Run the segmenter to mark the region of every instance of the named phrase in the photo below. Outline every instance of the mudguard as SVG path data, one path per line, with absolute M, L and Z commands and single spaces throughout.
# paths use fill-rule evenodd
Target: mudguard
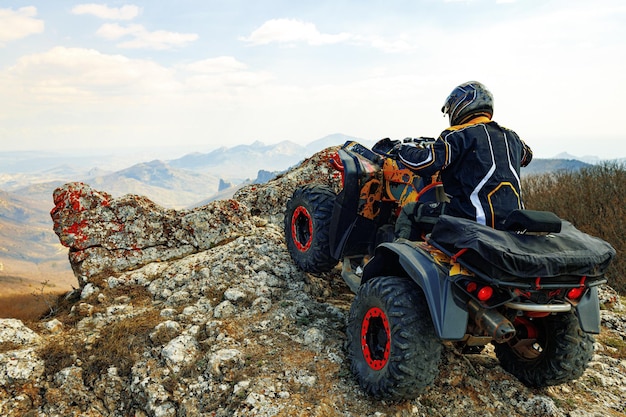
M 598 292 L 598 287 L 596 286 L 590 288 L 583 296 L 576 307 L 576 311 L 578 316 L 580 326 L 583 331 L 588 333 L 599 334 L 600 332 L 600 322 L 601 322 L 599 301 Z
M 445 340 L 461 340 L 466 333 L 469 315 L 466 305 L 467 300 L 463 300 L 462 295 L 448 275 L 447 269 L 436 264 L 430 255 L 413 242 L 399 238 L 396 242 L 382 244 L 377 247 L 375 255 L 365 266 L 362 276 L 362 283 L 377 276 L 409 276 L 423 291 L 427 301 L 435 329 L 439 338 Z
M 362 180 L 372 177 L 373 173 L 364 168 L 363 161 L 359 159 L 358 154 L 349 153 L 341 149 L 337 152 L 344 167 L 345 176 L 343 189 L 336 197 L 330 228 L 330 245 L 331 255 L 336 259 L 340 259 L 344 256 L 348 256 L 367 253 L 370 245 L 374 242 L 377 228 L 377 223 L 373 220 L 358 215 Z M 372 152 L 363 147 L 363 151 Z M 345 147 L 353 142 L 347 142 Z

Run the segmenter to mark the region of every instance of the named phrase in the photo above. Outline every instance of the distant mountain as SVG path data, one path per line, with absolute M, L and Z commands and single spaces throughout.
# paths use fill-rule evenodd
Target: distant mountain
M 555 158 L 553 159 L 575 160 L 587 163 L 588 164 L 596 164 L 603 161 L 598 157 L 596 156 L 587 155 L 582 157 L 578 157 L 573 155 L 566 152 L 562 152 L 553 157 Z
M 47 200 L 22 196 L 0 190 L 0 283 L 11 282 L 10 288 L 2 285 L 2 293 L 6 294 L 14 290 L 19 293 L 33 292 L 41 286 L 41 282 L 49 281 L 48 287 L 70 288 L 75 281 L 67 260 L 67 249 L 62 246 L 53 231 L 49 212 L 52 207 L 52 196 Z
M 183 208 L 218 192 L 220 178 L 214 175 L 182 169 L 172 167 L 169 163 L 158 160 L 134 165 L 126 169 L 102 176 L 93 177 L 87 182 L 94 188 L 106 191 L 115 197 L 127 194 L 137 194 L 147 196 L 156 203 L 166 207 L 175 208 Z
M 227 183 L 220 179 L 220 186 L 218 192 L 203 200 L 197 201 L 186 208 L 190 209 L 203 206 L 213 201 L 233 198 L 232 197 L 237 191 L 245 186 L 252 184 L 263 184 L 273 179 L 285 171 L 277 172 L 272 172 L 263 170 L 259 170 L 256 179 L 252 180 L 247 180 L 237 184 Z
M 220 177 L 241 182 L 256 175 L 259 169 L 286 168 L 302 159 L 304 155 L 304 148 L 292 142 L 285 141 L 274 145 L 265 145 L 259 142 L 248 145 L 241 145 L 230 148 L 222 147 L 209 153 L 193 153 L 168 162 L 172 167 L 200 172 L 210 172 Z
M 544 173 L 560 171 L 564 170 L 569 171 L 576 171 L 582 168 L 591 166 L 590 164 L 574 159 L 546 159 L 534 158 L 528 166 L 521 169 L 521 176 L 529 175 L 544 174 Z
M 277 171 L 283 171 L 317 152 L 330 146 L 342 145 L 346 140 L 356 140 L 368 145 L 367 141 L 341 134 L 333 134 L 325 137 L 303 146 L 290 141 L 284 141 L 277 144 L 267 145 L 257 141 L 250 145 L 239 145 L 231 148 L 223 147 L 208 153 L 194 153 L 186 155 L 180 158 L 168 161 L 171 167 L 190 170 L 198 172 L 207 172 L 233 182 L 241 182 L 254 178 L 260 170 Z

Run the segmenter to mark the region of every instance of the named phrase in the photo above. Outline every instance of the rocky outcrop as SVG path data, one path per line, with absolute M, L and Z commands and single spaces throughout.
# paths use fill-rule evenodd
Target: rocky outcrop
M 159 206 L 142 196 L 128 195 L 115 199 L 106 193 L 97 191 L 82 183 L 69 183 L 54 191 L 54 208 L 51 212 L 55 232 L 63 245 L 69 248 L 69 260 L 81 286 L 110 274 L 137 268 L 153 262 L 177 259 L 214 247 L 239 236 L 250 234 L 253 227 L 248 209 L 234 200 L 218 201 L 196 210 L 179 212 Z
M 210 249 L 242 236 L 250 235 L 262 215 L 271 221 L 280 221 L 285 201 L 296 186 L 313 180 L 338 186 L 338 178 L 331 172 L 325 160 L 329 152 L 323 152 L 305 162 L 304 169 L 293 171 L 275 180 L 272 187 L 251 186 L 239 191 L 234 199 L 215 201 L 196 209 L 178 211 L 161 207 L 145 197 L 131 194 L 114 199 L 106 192 L 98 191 L 83 183 L 69 183 L 55 190 L 53 195 L 54 207 L 51 212 L 54 231 L 63 245 L 69 248 L 69 260 L 81 287 L 109 275 L 135 269 L 153 262 L 179 259 L 192 254 Z
M 328 153 L 321 153 L 267 184 L 247 186 L 232 198 L 192 210 L 168 211 L 139 196 L 126 196 L 115 199 L 84 184 L 67 184 L 55 192 L 52 216 L 58 237 L 69 249 L 69 259 L 79 281 L 79 288 L 59 301 L 53 316 L 27 326 L 16 320 L 0 320 L 0 416 L 318 416 L 530 416 L 579 417 L 626 415 L 626 318 L 622 299 L 607 287 L 601 293 L 603 333 L 597 337 L 594 359 L 582 377 L 574 382 L 544 389 L 530 389 L 502 370 L 491 348 L 479 355 L 460 355 L 451 344 L 445 347 L 440 374 L 429 391 L 411 401 L 392 404 L 367 397 L 351 376 L 344 348 L 346 316 L 353 296 L 336 272 L 316 276 L 300 272 L 291 261 L 285 247 L 282 229 L 282 213 L 285 201 L 297 185 L 315 180 L 337 187 L 339 179 L 327 168 Z

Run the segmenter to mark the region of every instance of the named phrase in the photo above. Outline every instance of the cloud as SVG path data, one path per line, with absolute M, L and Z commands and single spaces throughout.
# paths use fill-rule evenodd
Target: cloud
M 326 34 L 319 31 L 315 24 L 294 19 L 272 19 L 264 23 L 247 37 L 238 38 L 252 45 L 264 45 L 275 43 L 292 46 L 297 43 L 304 43 L 312 46 L 316 46 L 345 43 L 355 46 L 364 46 L 391 53 L 406 52 L 416 48 L 404 35 L 394 39 L 387 39 L 383 37 L 370 35 L 361 35 L 344 32 L 336 34 Z
M 108 23 L 101 26 L 96 33 L 100 37 L 110 40 L 119 40 L 123 38 L 130 38 L 119 43 L 117 46 L 125 49 L 147 49 L 162 50 L 186 46 L 190 43 L 198 39 L 198 34 L 172 32 L 163 30 L 153 31 L 148 31 L 143 25 L 137 24 L 130 24 L 123 26 L 116 23 Z M 105 5 L 91 3 L 78 5 L 72 9 L 72 13 L 77 14 L 89 14 L 103 19 L 116 20 L 131 20 L 138 16 L 141 10 L 138 6 L 132 5 L 125 5 L 119 8 L 112 8 Z
M 260 117 L 259 122 L 273 115 L 266 107 L 273 102 L 283 103 L 282 96 L 276 94 L 271 74 L 261 71 L 251 71 L 245 63 L 230 56 L 222 56 L 171 66 L 144 59 L 136 59 L 116 54 L 106 54 L 93 49 L 56 47 L 45 52 L 21 56 L 12 67 L 0 68 L 0 97 L 11 97 L 11 100 L 0 100 L 0 137 L 20 137 L 21 142 L 17 147 L 125 146 L 142 144 L 169 143 L 188 134 L 203 142 L 222 129 L 232 130 L 247 129 L 245 136 L 258 125 L 247 125 L 244 120 Z
M 126 97 L 130 94 L 152 94 L 179 88 L 172 71 L 151 61 L 127 58 L 121 55 L 107 55 L 92 49 L 56 47 L 44 53 L 29 55 L 19 58 L 16 64 L 1 74 L 0 92 L 15 88 L 24 92 L 14 98 L 19 101 L 19 96 L 27 102 L 38 103 L 60 103 L 79 104 L 89 102 L 105 103 L 103 98 Z
M 0 47 L 3 47 L 6 43 L 26 37 L 33 34 L 43 33 L 44 29 L 44 21 L 34 18 L 37 13 L 37 9 L 31 6 L 21 8 L 15 11 L 11 9 L 0 9 Z
M 103 24 L 95 34 L 105 39 L 112 40 L 119 40 L 123 38 L 130 37 L 131 39 L 118 43 L 117 47 L 128 49 L 149 49 L 162 50 L 186 46 L 190 43 L 198 39 L 198 35 L 191 33 L 182 33 L 159 30 L 150 32 L 143 25 L 135 24 L 124 26 L 117 24 Z
M 91 4 L 81 4 L 72 8 L 72 13 L 78 15 L 89 14 L 102 19 L 117 20 L 131 20 L 138 16 L 140 12 L 140 7 L 133 5 L 125 5 L 119 8 L 111 8 L 106 5 L 90 3 Z
M 221 56 L 216 58 L 211 58 L 191 63 L 181 67 L 188 71 L 196 73 L 220 73 L 240 71 L 247 69 L 247 65 L 230 56 Z
M 223 98 L 230 98 L 244 91 L 249 91 L 267 85 L 273 78 L 269 73 L 260 71 L 260 72 L 249 71 L 247 65 L 230 56 L 220 56 L 190 63 L 178 67 L 184 74 L 186 86 L 189 92 L 204 94 L 209 93 L 218 93 Z
M 294 19 L 272 19 L 264 23 L 257 29 L 252 32 L 249 37 L 242 37 L 241 39 L 253 45 L 263 45 L 276 42 L 277 43 L 289 44 L 297 42 L 303 42 L 312 45 L 320 45 L 344 42 L 352 38 L 352 34 L 342 33 L 333 35 L 320 33 L 314 24 Z
M 0 73 L 0 96 L 10 96 L 14 98 L 14 102 L 27 108 L 34 106 L 67 106 L 73 108 L 92 105 L 110 109 L 119 106 L 124 107 L 152 101 L 153 96 L 168 97 L 168 100 L 162 99 L 165 107 L 170 100 L 185 100 L 192 96 L 213 102 L 219 107 L 226 100 L 236 100 L 246 94 L 256 94 L 254 90 L 269 88 L 268 84 L 273 77 L 267 72 L 249 70 L 247 65 L 230 56 L 222 56 L 193 62 L 173 67 L 166 67 L 150 60 L 132 59 L 122 55 L 105 54 L 92 49 L 56 47 L 46 52 L 24 56 L 18 59 L 15 65 Z M 205 108 L 208 102 L 202 101 L 200 108 Z

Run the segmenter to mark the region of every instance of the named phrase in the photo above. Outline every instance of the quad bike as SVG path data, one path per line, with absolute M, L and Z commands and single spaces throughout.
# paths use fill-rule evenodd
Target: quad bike
M 342 260 L 342 277 L 356 295 L 350 310 L 347 326 L 347 347 L 352 370 L 364 390 L 375 397 L 396 400 L 415 398 L 435 381 L 444 343 L 453 345 L 464 353 L 480 353 L 486 344 L 492 343 L 501 366 L 528 386 L 540 387 L 565 383 L 581 376 L 593 354 L 593 335 L 600 332 L 598 286 L 606 282 L 604 272 L 616 252 L 607 242 L 581 232 L 552 213 L 517 209 L 506 220 L 500 231 L 469 220 L 442 215 L 428 236 L 416 241 L 395 238 L 393 230 L 400 209 L 406 204 L 417 201 L 441 201 L 446 198 L 441 186 L 434 178 L 421 178 L 393 157 L 393 142 L 382 140 L 370 150 L 356 142 L 346 142 L 330 162 L 341 174 L 343 186 L 338 195 L 324 185 L 309 184 L 295 190 L 286 207 L 284 226 L 287 246 L 293 260 L 302 270 L 312 273 L 329 272 Z M 417 139 L 418 146 L 427 139 Z

